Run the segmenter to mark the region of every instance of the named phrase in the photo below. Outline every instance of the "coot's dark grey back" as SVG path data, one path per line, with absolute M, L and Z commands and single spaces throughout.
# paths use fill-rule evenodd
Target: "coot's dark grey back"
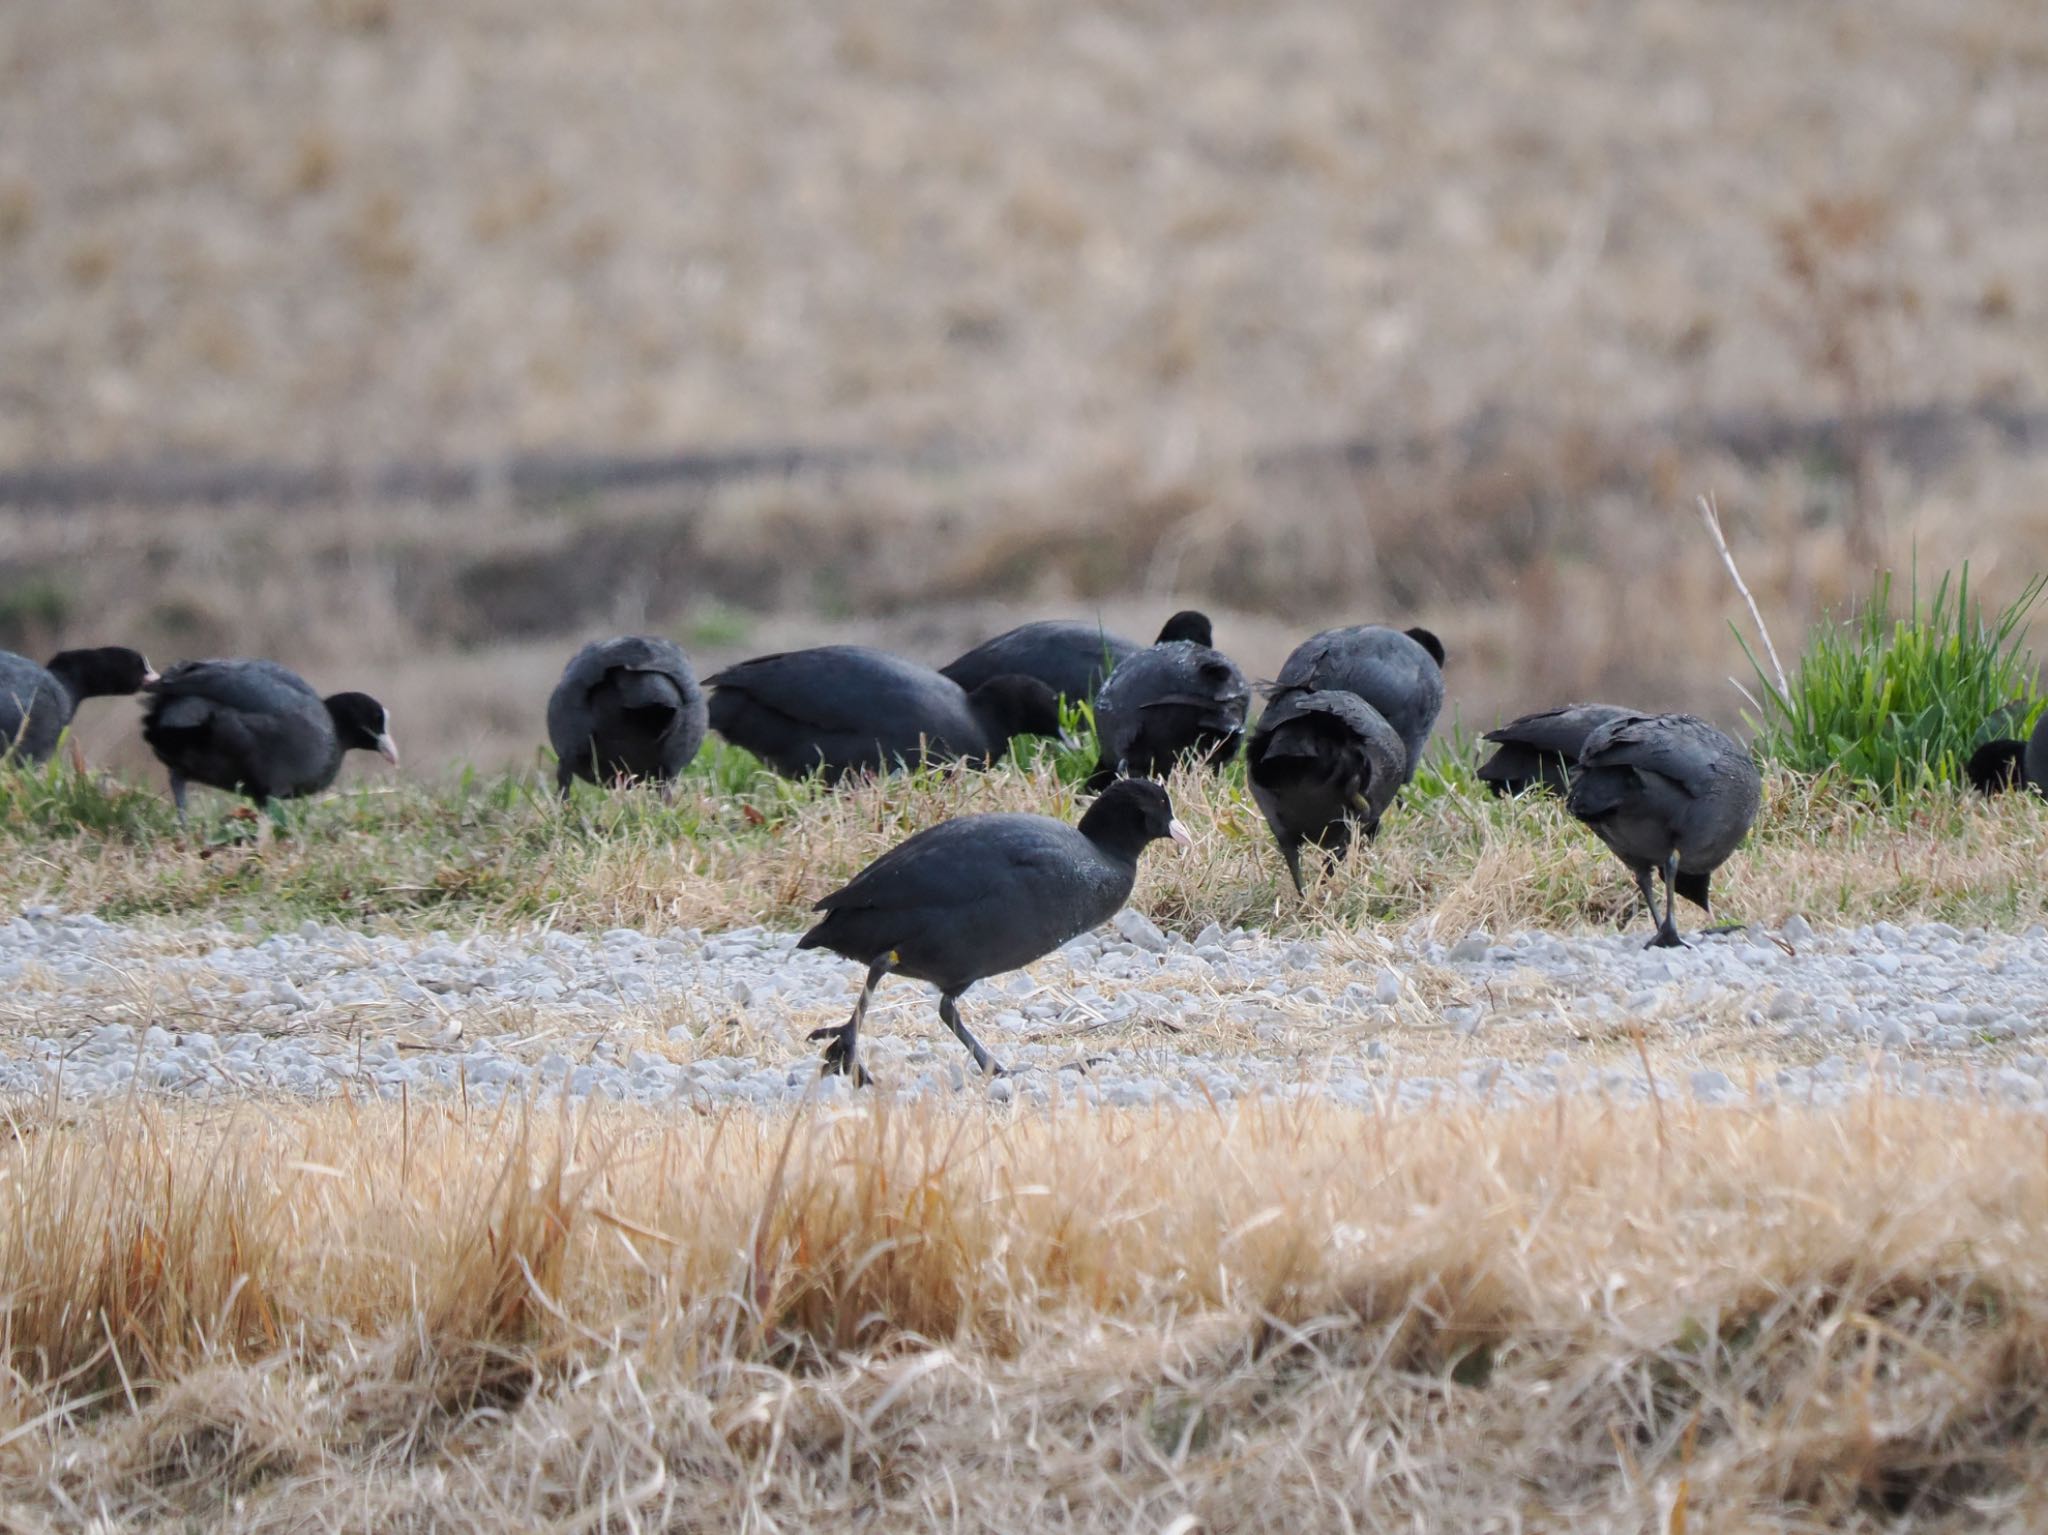
M 1112 917 L 1130 895 L 1136 865 L 1106 853 L 1075 827 L 1046 816 L 997 812 L 948 820 L 915 834 L 816 905 L 828 915 L 803 940 L 804 947 L 824 947 L 864 962 L 891 951 L 900 954 L 895 970 L 954 992 L 976 980 L 1027 964 Z
M 558 779 L 626 776 L 657 781 L 670 780 L 696 759 L 709 722 L 704 694 L 686 653 L 670 639 L 652 636 L 625 636 L 588 643 L 571 658 L 547 704 L 547 732 L 558 759 Z
M 1146 777 L 1163 777 L 1179 756 L 1191 752 L 1228 756 L 1241 736 L 1250 704 L 1250 688 L 1236 664 L 1218 650 L 1187 640 L 1173 640 L 1138 649 L 1119 663 L 1100 688 L 1095 710 L 1101 754 L 1097 783 L 1121 769 Z
M 1761 778 L 1751 754 L 1726 734 L 1695 716 L 1625 714 L 1593 730 L 1582 748 L 1568 797 L 1570 812 L 1589 823 L 1624 861 L 1655 864 L 1675 851 L 1684 872 L 1710 873 L 1742 843 L 1761 805 Z
M 1595 703 L 1571 704 L 1523 715 L 1485 734 L 1483 739 L 1499 747 L 1479 768 L 1477 777 L 1504 792 L 1515 792 L 1540 784 L 1562 794 L 1568 787 L 1570 774 L 1589 736 L 1600 727 L 1636 712 L 1622 707 Z
M 921 738 L 934 761 L 984 755 L 988 745 L 963 689 L 935 670 L 876 649 L 843 645 L 772 654 L 743 662 L 708 677 L 710 726 L 786 775 L 799 776 L 823 767 L 829 777 L 918 761 Z
M 1093 699 L 1108 672 L 1139 647 L 1133 641 L 1105 632 L 1100 626 L 1067 620 L 1044 620 L 1024 624 L 979 644 L 939 670 L 969 692 L 1001 675 L 1033 676 L 1070 701 Z
M 11 755 L 32 762 L 46 761 L 54 752 L 62 732 L 74 712 L 75 702 L 57 679 L 40 664 L 10 651 L 0 651 L 0 756 Z
M 252 659 L 213 659 L 174 664 L 147 688 L 143 735 L 170 771 L 183 778 L 259 798 L 290 798 L 316 792 L 334 781 L 343 751 L 325 703 L 301 677 L 276 662 Z
M 1404 781 L 1413 776 L 1444 699 L 1443 670 L 1426 648 L 1408 634 L 1380 625 L 1362 625 L 1324 631 L 1303 642 L 1290 654 L 1278 677 L 1275 687 L 1319 691 L 1338 689 L 1357 694 L 1382 715 L 1402 739 L 1406 758 Z
M 1405 751 L 1391 725 L 1361 697 L 1343 690 L 1312 692 L 1289 689 L 1277 694 L 1262 714 L 1246 744 L 1248 777 L 1253 797 L 1272 830 L 1297 888 L 1302 886 L 1298 850 L 1305 841 L 1341 855 L 1350 844 L 1354 822 L 1372 836 L 1407 775 Z
M 2048 795 L 2048 712 L 2045 712 L 2032 731 L 2027 743 L 2024 759 L 2025 770 L 2028 782 L 2039 792 Z

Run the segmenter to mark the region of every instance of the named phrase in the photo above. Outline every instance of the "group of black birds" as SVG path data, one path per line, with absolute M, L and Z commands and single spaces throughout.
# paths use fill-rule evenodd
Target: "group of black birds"
M 1250 789 L 1299 892 L 1304 846 L 1341 859 L 1358 833 L 1371 839 L 1417 766 L 1444 699 L 1444 647 L 1429 630 L 1366 625 L 1327 630 L 1301 643 L 1265 688 L 1265 708 L 1247 733 L 1253 691 L 1200 612 L 1176 613 L 1149 647 L 1069 620 L 1031 623 L 992 638 L 938 670 L 865 646 L 831 646 L 759 656 L 698 680 L 683 649 L 661 637 L 628 636 L 590 643 L 572 657 L 547 703 L 547 726 L 564 795 L 575 781 L 673 783 L 713 729 L 784 775 L 839 779 L 921 763 L 985 765 L 1005 757 L 1017 736 L 1060 736 L 1063 704 L 1092 704 L 1100 755 L 1086 788 L 1097 796 L 1076 826 L 1043 815 L 963 815 L 917 832 L 816 905 L 825 916 L 800 940 L 866 965 L 867 977 L 849 1022 L 812 1035 L 828 1039 L 825 1067 L 866 1081 L 856 1047 L 873 989 L 892 971 L 935 985 L 942 1019 L 985 1071 L 1003 1069 L 961 1021 L 957 999 L 975 981 L 1027 964 L 1112 917 L 1131 895 L 1140 853 L 1154 840 L 1189 841 L 1158 781 L 1183 762 L 1220 768 L 1243 752 Z M 365 693 L 319 694 L 278 663 L 246 659 L 185 661 L 159 674 L 133 649 L 64 651 L 45 667 L 0 651 L 0 748 L 34 761 L 48 758 L 82 698 L 141 692 L 144 737 L 166 768 L 182 819 L 188 781 L 242 794 L 261 806 L 326 788 L 351 748 L 399 759 L 385 708 Z M 1525 715 L 1487 734 L 1496 749 L 1478 774 L 1500 793 L 1555 791 L 1633 873 L 1657 927 L 1651 946 L 1682 946 L 1673 911 L 1679 895 L 1710 911 L 1709 879 L 1746 836 L 1760 805 L 1760 774 L 1746 749 L 1699 718 L 1580 704 Z M 2048 785 L 2048 734 L 2014 753 L 2010 777 Z

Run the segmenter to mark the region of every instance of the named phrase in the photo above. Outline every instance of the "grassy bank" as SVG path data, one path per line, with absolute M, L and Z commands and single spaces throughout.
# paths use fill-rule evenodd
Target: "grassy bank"
M 98 1528 L 552 1530 L 910 1527 L 1230 1530 L 1352 1527 L 1738 1529 L 2020 1528 L 2041 1509 L 2048 1277 L 2034 1233 L 2048 1216 L 2048 1163 L 2037 1118 L 1981 1108 L 1877 1100 L 1842 1112 L 1625 1111 L 1584 1103 L 1555 1110 L 1404 1116 L 1397 1125 L 1324 1109 L 993 1117 L 871 1103 L 835 1116 L 681 1121 L 610 1108 L 573 1120 L 349 1107 L 164 1118 L 125 1110 L 21 1123 L 0 1157 L 0 1283 L 9 1299 L 0 1418 L 0 1487 L 20 1528 L 64 1528 L 89 1508 Z

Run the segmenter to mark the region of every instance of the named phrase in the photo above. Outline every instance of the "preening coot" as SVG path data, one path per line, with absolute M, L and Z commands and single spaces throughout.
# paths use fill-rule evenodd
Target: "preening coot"
M 13 652 L 0 651 L 0 757 L 13 756 L 32 762 L 44 762 L 52 755 L 79 702 L 87 698 L 134 694 L 157 677 L 140 652 L 124 647 L 112 646 L 61 651 L 45 667 Z
M 1762 779 L 1750 754 L 1724 733 L 1692 715 L 1624 715 L 1595 729 L 1588 737 L 1575 767 L 1567 797 L 1569 813 L 1588 825 L 1632 872 L 1654 918 L 1657 911 L 1653 873 L 1661 871 L 1667 891 L 1663 913 L 1650 947 L 1684 946 L 1674 922 L 1674 893 L 1710 912 L 1709 877 L 1746 837 L 1760 806 Z
M 220 659 L 178 663 L 148 686 L 142 735 L 169 771 L 171 793 L 183 819 L 188 781 L 248 796 L 258 805 L 315 793 L 333 783 L 346 750 L 374 750 L 396 766 L 399 756 L 384 706 L 366 694 L 346 691 L 323 699 L 295 672 L 268 660 Z
M 1301 643 L 1288 658 L 1269 692 L 1276 698 L 1283 689 L 1352 692 L 1372 706 L 1393 728 L 1402 741 L 1405 757 L 1402 782 L 1412 779 L 1443 701 L 1443 646 L 1429 630 L 1417 628 L 1402 632 L 1378 624 L 1326 630 Z
M 798 948 L 824 948 L 868 967 L 862 990 L 849 1022 L 810 1035 L 830 1039 L 824 1069 L 867 1080 L 857 1061 L 858 1033 L 876 986 L 892 970 L 938 987 L 940 1016 L 984 1072 L 1004 1070 L 959 1018 L 957 999 L 975 981 L 1030 963 L 1115 915 L 1132 893 L 1138 856 L 1151 841 L 1169 837 L 1186 847 L 1189 835 L 1174 816 L 1165 789 L 1147 780 L 1121 780 L 1110 785 L 1074 826 L 1039 814 L 994 813 L 955 818 L 920 831 L 885 854 L 815 906 L 826 915 L 799 940 Z
M 1250 700 L 1250 689 L 1237 665 L 1212 646 L 1209 619 L 1188 610 L 1169 619 L 1157 643 L 1128 655 L 1110 674 L 1098 692 L 1095 713 L 1101 755 L 1087 787 L 1099 791 L 1120 774 L 1162 778 L 1183 758 L 1198 756 L 1219 768 L 1234 755 L 1242 738 Z
M 1391 725 L 1370 705 L 1353 693 L 1342 691 L 1313 692 L 1285 688 L 1269 702 L 1247 742 L 1246 755 L 1251 792 L 1273 832 L 1298 893 L 1303 890 L 1299 849 L 1307 841 L 1340 858 L 1349 849 L 1354 822 L 1370 837 L 1407 775 L 1405 749 Z
M 1067 620 L 1046 620 L 1023 624 L 981 643 L 939 670 L 969 692 L 999 676 L 1018 675 L 1038 678 L 1056 693 L 1072 701 L 1093 700 L 1105 676 L 1138 646 L 1132 641 L 1105 631 L 1099 625 Z
M 1523 715 L 1485 734 L 1483 739 L 1499 748 L 1478 769 L 1477 776 L 1498 794 L 1514 795 L 1538 788 L 1562 795 L 1568 791 L 1571 772 L 1589 735 L 1601 726 L 1636 712 L 1625 708 L 1597 703 L 1567 705 Z
M 557 755 L 557 785 L 565 796 L 574 777 L 605 784 L 627 779 L 667 784 L 686 768 L 699 752 L 707 727 L 707 705 L 687 656 L 673 641 L 658 637 L 630 636 L 589 643 L 572 656 L 547 704 L 547 724 L 550 741 Z
M 1017 734 L 1058 735 L 1058 699 L 1044 683 L 1029 677 L 996 677 L 969 694 L 949 678 L 925 666 L 867 647 L 838 645 L 768 655 L 737 664 L 709 677 L 709 722 L 723 737 L 759 756 L 779 773 L 794 777 L 821 770 L 829 783 L 853 771 L 879 772 L 920 761 L 988 761 L 1003 755 Z

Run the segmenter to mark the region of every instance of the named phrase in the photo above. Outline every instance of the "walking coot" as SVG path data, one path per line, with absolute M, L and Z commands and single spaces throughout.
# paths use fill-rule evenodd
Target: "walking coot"
M 1277 694 L 1264 710 L 1246 745 L 1250 791 L 1273 832 L 1298 893 L 1303 890 L 1299 849 L 1307 841 L 1340 858 L 1349 848 L 1354 821 L 1370 838 L 1406 776 L 1406 755 L 1399 736 L 1377 710 L 1351 692 L 1312 692 L 1287 689 Z
M 1667 892 L 1662 917 L 1650 947 L 1683 946 L 1674 921 L 1674 893 L 1710 912 L 1709 877 L 1746 837 L 1760 806 L 1762 780 L 1753 759 L 1736 741 L 1698 718 L 1681 714 L 1650 715 L 1626 714 L 1595 729 L 1588 737 L 1575 767 L 1567 797 L 1569 813 L 1588 825 L 1632 872 L 1654 919 L 1657 911 L 1653 873 L 1661 870 Z
M 1059 619 L 1027 623 L 996 636 L 971 649 L 939 671 L 969 692 L 1001 675 L 1033 676 L 1062 696 L 1075 702 L 1094 699 L 1104 677 L 1139 646 L 1126 638 L 1108 633 L 1097 625 Z
M 79 702 L 92 697 L 134 694 L 157 678 L 146 659 L 136 650 L 117 646 L 63 651 L 43 667 L 13 652 L 0 651 L 0 757 L 13 756 L 32 762 L 44 762 L 52 755 Z
M 1573 704 L 1523 715 L 1485 734 L 1483 739 L 1499 747 L 1479 768 L 1477 776 L 1500 795 L 1516 795 L 1532 789 L 1543 789 L 1561 795 L 1568 791 L 1571 772 L 1589 735 L 1596 729 L 1636 711 L 1604 704 Z
M 1149 781 L 1123 780 L 1112 784 L 1081 817 L 1078 827 L 1041 815 L 1005 813 L 974 815 L 948 820 L 912 835 L 816 905 L 826 915 L 800 939 L 798 948 L 824 948 L 868 967 L 861 993 L 848 1023 L 814 1032 L 812 1039 L 830 1038 L 824 1069 L 867 1080 L 857 1061 L 858 1033 L 876 986 L 891 971 L 928 982 L 940 991 L 938 1014 L 984 1072 L 1004 1070 L 960 1020 L 957 998 L 975 981 L 1028 964 L 1114 916 L 1132 893 L 1138 856 L 1151 841 L 1169 837 L 1184 847 L 1189 840 L 1162 787 Z
M 1394 728 L 1404 747 L 1403 783 L 1412 778 L 1443 702 L 1443 646 L 1429 630 L 1417 628 L 1402 632 L 1376 624 L 1323 631 L 1298 646 L 1285 662 L 1270 692 L 1275 698 L 1284 690 L 1352 692 L 1369 704 Z
M 169 771 L 171 793 L 183 819 L 188 781 L 248 796 L 258 805 L 318 792 L 334 782 L 345 750 L 375 750 L 395 765 L 399 758 L 384 706 L 364 693 L 344 692 L 322 699 L 302 678 L 283 666 L 267 660 L 222 659 L 178 663 L 148 686 L 142 735 Z
M 557 755 L 557 785 L 566 796 L 573 777 L 606 784 L 626 779 L 668 784 L 698 755 L 707 727 L 707 704 L 685 652 L 665 638 L 632 636 L 588 643 L 570 660 L 547 705 L 548 736 Z
M 985 762 L 1003 755 L 1017 734 L 1058 735 L 1058 699 L 1044 683 L 1029 677 L 997 677 L 969 693 L 950 679 L 925 666 L 864 646 L 830 646 L 764 656 L 737 664 L 708 678 L 710 727 L 789 777 L 821 770 L 829 783 L 857 771 L 880 772 L 921 760 Z
M 1096 720 L 1101 756 L 1087 786 L 1099 791 L 1120 774 L 1162 778 L 1184 757 L 1199 756 L 1219 768 L 1235 753 L 1243 735 L 1251 694 L 1243 674 L 1231 660 L 1212 647 L 1209 619 L 1191 610 L 1170 618 L 1156 644 L 1128 655 L 1110 674 L 1097 695 Z

